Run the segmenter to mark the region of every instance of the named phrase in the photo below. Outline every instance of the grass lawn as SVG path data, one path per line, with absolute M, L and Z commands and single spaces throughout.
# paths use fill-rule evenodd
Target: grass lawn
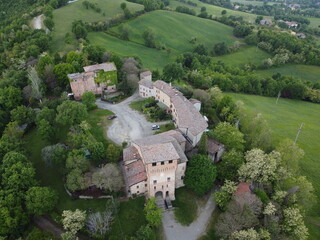
M 176 200 L 172 202 L 174 209 L 175 207 L 174 212 L 176 220 L 182 224 L 187 226 L 191 224 L 196 218 L 198 209 L 197 200 L 199 200 L 199 197 L 194 193 L 190 190 L 184 187 L 185 188 L 182 188 L 176 189 L 175 194 Z
M 60 169 L 56 166 L 48 167 L 41 158 L 41 150 L 46 146 L 51 144 L 40 139 L 40 137 L 35 128 L 25 136 L 25 140 L 28 145 L 28 149 L 30 153 L 29 157 L 33 164 L 36 169 L 36 177 L 40 182 L 41 186 L 48 186 L 53 188 L 57 192 L 59 197 L 59 201 L 56 207 L 57 214 L 60 214 L 64 210 L 69 209 L 73 210 L 78 209 L 86 210 L 91 207 L 94 210 L 100 210 L 104 209 L 106 201 L 105 199 L 86 200 L 72 200 L 66 192 L 64 188 L 63 176 Z M 102 117 L 113 114 L 107 110 L 98 109 L 90 112 L 89 115 L 88 122 L 92 124 L 91 133 L 100 141 L 105 131 L 102 129 L 103 128 L 95 123 L 102 123 Z M 59 142 L 65 142 L 67 131 L 67 129 L 61 128 L 58 133 L 59 137 Z
M 310 21 L 310 25 L 308 26 L 316 28 L 320 26 L 320 18 L 310 17 L 306 18 Z
M 90 22 L 101 21 L 109 19 L 123 13 L 122 9 L 120 7 L 121 2 L 126 2 L 128 8 L 132 12 L 143 9 L 143 6 L 141 5 L 129 2 L 116 0 L 90 0 L 91 3 L 97 3 L 101 9 L 101 13 L 98 13 L 91 9 L 86 9 L 82 4 L 83 0 L 79 0 L 79 1 L 69 4 L 61 8 L 57 9 L 53 11 L 53 19 L 55 24 L 53 34 L 53 39 L 52 50 L 57 51 L 63 51 L 65 52 L 73 50 L 76 48 L 75 41 L 71 44 L 65 44 L 64 40 L 66 32 L 72 34 L 71 29 L 73 20 L 81 20 L 85 22 Z M 104 12 L 105 16 L 102 16 Z
M 319 161 L 320 151 L 319 145 L 320 139 L 320 129 L 319 125 L 320 115 L 320 104 L 315 104 L 298 100 L 280 99 L 277 105 L 275 103 L 277 98 L 271 98 L 258 96 L 239 94 L 227 93 L 236 100 L 240 100 L 244 102 L 245 109 L 253 113 L 262 113 L 273 131 L 273 136 L 276 142 L 282 139 L 288 138 L 294 140 L 300 125 L 303 121 L 304 125 L 297 142 L 297 144 L 305 151 L 305 155 L 300 164 L 300 174 L 305 175 L 312 182 L 319 200 L 320 200 L 320 176 L 319 171 L 320 165 Z M 310 214 L 314 218 L 307 218 L 308 227 L 311 235 L 309 239 L 320 239 L 320 231 L 319 227 L 320 221 L 320 206 L 318 203 Z M 312 225 L 310 224 L 315 222 L 319 226 Z
M 146 104 L 154 102 L 154 99 L 152 98 L 148 98 L 138 101 L 133 102 L 128 105 L 133 109 L 138 111 L 141 112 L 143 111 L 143 108 Z
M 145 217 L 144 211 L 143 210 L 145 201 L 145 197 L 140 197 L 129 201 L 120 203 L 120 209 L 111 227 L 109 236 L 111 237 L 107 239 L 126 239 L 125 236 L 129 237 L 134 235 L 139 228 L 147 223 Z
M 198 44 L 203 44 L 208 47 L 212 48 L 214 44 L 224 41 L 229 45 L 232 45 L 236 40 L 232 33 L 233 28 L 212 20 L 204 19 L 185 14 L 174 12 L 158 10 L 158 11 L 149 12 L 133 20 L 110 29 L 110 31 L 119 32 L 119 27 L 123 26 L 127 26 L 129 30 L 129 39 L 140 44 L 144 44 L 144 40 L 142 36 L 144 31 L 149 28 L 154 31 L 156 40 L 159 45 L 164 45 L 168 48 L 172 49 L 172 53 L 180 53 L 188 51 L 192 51 L 195 46 L 196 45 L 189 42 L 195 36 Z M 169 25 L 171 30 L 168 29 Z
M 172 130 L 176 129 L 176 128 L 173 123 L 169 123 L 161 125 L 160 126 L 160 130 L 157 131 L 153 134 L 158 134 Z
M 142 60 L 143 66 L 151 70 L 161 69 L 169 62 L 174 60 L 174 55 L 168 55 L 165 51 L 161 51 L 156 49 L 146 47 L 140 44 L 135 43 L 127 41 L 121 40 L 108 34 L 101 32 L 92 32 L 88 34 L 88 38 L 91 43 L 103 47 L 108 51 L 115 53 L 123 57 L 130 56 L 137 56 Z
M 249 22 L 254 23 L 255 20 L 257 16 L 258 15 L 254 14 L 238 11 L 225 8 L 204 3 L 200 1 L 196 0 L 189 0 L 192 2 L 196 3 L 197 5 L 196 7 L 173 0 L 174 1 L 170 1 L 170 5 L 168 6 L 175 10 L 177 6 L 185 6 L 191 9 L 194 9 L 198 15 L 200 13 L 201 7 L 206 7 L 206 10 L 208 14 L 213 16 L 214 17 L 222 17 L 221 12 L 226 9 L 227 13 L 225 16 L 230 16 L 230 15 L 239 17 L 241 16 L 245 20 Z
M 246 46 L 242 47 L 236 52 L 229 54 L 217 57 L 212 58 L 217 61 L 221 61 L 229 65 L 236 66 L 242 66 L 245 64 L 251 63 L 256 65 L 260 65 L 263 60 L 271 56 L 270 54 L 262 50 L 255 46 Z
M 256 71 L 262 75 L 267 76 L 271 76 L 277 73 L 279 73 L 283 75 L 295 77 L 302 80 L 306 80 L 314 82 L 316 81 L 320 81 L 320 67 L 318 66 L 303 65 L 293 64 L 288 64 L 283 66 L 275 68 L 271 68 L 266 70 L 262 70 Z

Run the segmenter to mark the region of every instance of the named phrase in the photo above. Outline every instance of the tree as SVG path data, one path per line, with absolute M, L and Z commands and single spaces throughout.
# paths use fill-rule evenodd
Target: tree
M 217 165 L 217 174 L 218 179 L 223 180 L 232 180 L 237 179 L 238 174 L 238 170 L 240 167 L 244 162 L 243 158 L 243 154 L 241 152 L 237 152 L 237 151 L 233 149 L 230 151 L 225 153 L 222 157 L 222 161 L 220 161 Z
M 19 88 L 16 88 L 12 86 L 10 86 L 6 88 L 0 88 L 0 105 L 2 108 L 3 109 L 7 111 L 10 111 L 18 106 L 22 104 L 23 97 L 22 92 Z
M 54 140 L 55 132 L 55 128 L 51 125 L 50 124 L 47 120 L 43 119 L 39 122 L 38 127 L 38 131 L 43 141 L 48 141 L 52 142 Z
M 178 63 L 174 62 L 166 65 L 163 70 L 163 79 L 167 82 L 171 82 L 175 80 L 180 80 L 182 79 L 184 75 L 184 71 L 182 66 L 181 63 Z
M 29 124 L 33 122 L 35 118 L 35 111 L 31 108 L 29 108 L 23 105 L 21 105 L 14 109 L 10 112 L 12 121 L 16 121 L 19 125 L 25 124 Z
M 213 48 L 213 52 L 214 54 L 212 55 L 217 55 L 219 56 L 227 54 L 229 51 L 228 45 L 224 42 L 220 42 L 220 43 L 215 44 Z
M 48 107 L 44 107 L 41 111 L 37 113 L 36 120 L 36 124 L 39 125 L 41 120 L 45 120 L 49 122 L 52 126 L 55 122 L 55 120 L 56 116 L 55 111 L 54 109 L 49 109 Z
M 85 225 L 86 215 L 85 211 L 82 211 L 78 209 L 77 209 L 74 211 L 67 210 L 63 211 L 62 216 L 63 217 L 62 222 L 64 229 L 70 232 L 75 236 L 78 231 L 82 229 Z
M 304 154 L 304 152 L 298 145 L 294 144 L 294 142 L 289 139 L 285 139 L 278 145 L 276 149 L 281 155 L 281 164 L 284 168 L 293 173 L 297 172 L 299 168 L 299 161 L 303 158 Z
M 81 20 L 77 20 L 72 23 L 72 31 L 75 35 L 77 39 L 84 38 L 86 38 L 87 34 L 87 32 L 86 28 L 84 24 Z
M 91 45 L 87 45 L 83 50 L 86 54 L 87 52 L 88 58 L 89 60 L 94 63 L 100 63 L 103 55 L 105 51 L 105 49 L 99 46 Z
M 91 92 L 85 92 L 82 96 L 82 102 L 87 108 L 89 110 L 95 109 L 97 107 L 95 103 L 96 99 L 95 94 L 94 94 Z
M 3 171 L 7 168 L 9 168 L 15 164 L 20 162 L 25 163 L 29 162 L 28 161 L 26 156 L 18 152 L 12 151 L 10 152 L 8 152 L 4 157 L 2 161 L 2 164 L 0 170 Z
M 162 211 L 156 204 L 156 200 L 154 197 L 150 197 L 150 198 L 147 202 L 144 208 L 144 211 L 146 215 L 146 219 L 150 226 L 156 227 L 160 225 L 162 216 Z
M 216 178 L 216 167 L 212 164 L 212 160 L 207 156 L 198 154 L 194 156 L 189 160 L 188 164 L 188 168 L 187 168 L 185 177 L 184 182 L 188 188 L 190 188 L 194 191 L 199 195 L 203 195 L 210 190 L 213 186 L 214 182 Z
M 46 213 L 49 213 L 55 206 L 57 202 L 58 198 L 56 192 L 51 189 L 52 188 L 44 187 L 32 187 L 27 191 L 26 196 L 26 206 L 29 213 L 36 215 L 42 215 Z
M 201 154 L 206 155 L 208 151 L 207 148 L 207 143 L 208 145 L 207 138 L 207 134 L 205 133 L 203 133 L 200 140 L 198 149 L 198 153 Z
M 243 152 L 244 148 L 244 143 L 245 143 L 243 134 L 234 126 L 227 122 L 220 122 L 215 128 L 211 134 L 214 139 L 222 143 L 226 146 L 227 150 L 231 151 L 233 149 L 236 151 Z
M 252 30 L 251 26 L 245 25 L 239 25 L 235 27 L 233 31 L 234 36 L 239 37 L 246 37 L 248 35 L 252 32 Z
M 137 240 L 156 240 L 156 238 L 155 233 L 149 225 L 143 225 L 143 227 L 142 225 L 136 233 L 136 236 Z
M 120 6 L 122 10 L 126 9 L 127 6 L 125 2 L 124 2 L 120 4 Z
M 117 163 L 120 157 L 121 153 L 121 149 L 113 144 L 109 143 L 111 144 L 108 144 L 107 151 L 107 160 L 114 163 Z
M 85 180 L 81 170 L 77 168 L 72 169 L 66 178 L 66 184 L 67 188 L 71 191 L 81 190 L 86 188 Z
M 72 126 L 80 123 L 87 118 L 88 114 L 85 105 L 77 103 L 77 102 L 67 100 L 57 107 L 57 112 L 56 121 L 61 124 L 64 125 L 68 126 Z
M 39 77 L 37 72 L 36 71 L 34 67 L 32 67 L 28 69 L 28 78 L 31 83 L 31 96 L 36 99 L 38 99 L 41 103 L 42 95 L 42 81 Z
M 307 229 L 304 223 L 303 218 L 298 208 L 290 207 L 283 210 L 284 220 L 284 222 L 282 226 L 284 232 L 292 238 L 290 239 L 299 240 L 303 240 L 307 239 L 309 234 Z
M 67 75 L 68 74 L 75 72 L 75 71 L 74 67 L 70 64 L 66 63 L 60 63 L 56 65 L 55 65 L 53 69 L 53 74 L 54 72 L 55 77 L 58 81 L 60 86 L 63 87 L 64 87 L 69 84 L 69 79 Z
M 222 10 L 221 13 L 223 15 L 227 14 L 227 11 L 226 10 Z
M 258 232 L 252 228 L 249 228 L 251 229 L 237 231 L 233 232 L 230 237 L 230 240 L 271 240 L 270 233 L 266 230 L 260 229 L 260 231 Z
M 237 188 L 236 183 L 232 181 L 226 180 L 223 186 L 221 187 L 219 191 L 217 191 L 213 194 L 214 196 L 214 200 L 222 211 L 226 211 L 227 210 L 226 208 L 228 204 L 232 198 L 233 194 L 236 190 Z
M 150 29 L 146 29 L 143 33 L 143 35 L 142 35 L 145 42 L 145 44 L 147 47 L 154 48 L 156 47 L 155 36 L 154 31 L 153 31 Z
M 238 172 L 240 181 L 247 181 L 251 182 L 256 181 L 260 183 L 265 184 L 272 182 L 279 179 L 283 177 L 282 170 L 279 166 L 280 165 L 281 157 L 280 153 L 274 151 L 268 154 L 264 153 L 261 149 L 253 149 L 245 153 L 245 160 L 246 160 L 245 164 L 241 166 Z
M 44 147 L 41 151 L 41 155 L 42 159 L 46 164 L 48 166 L 52 166 L 53 164 L 65 165 L 65 163 L 67 156 L 67 152 L 66 145 L 60 143 L 53 145 Z
M 87 171 L 89 168 L 89 162 L 86 158 L 85 156 L 85 152 L 81 149 L 79 150 L 71 150 L 73 151 L 69 152 L 68 157 L 66 160 L 66 167 L 69 171 L 73 169 L 78 169 L 82 171 L 83 172 Z
M 91 157 L 92 160 L 97 163 L 105 159 L 106 157 L 106 152 L 105 147 L 102 142 L 90 142 L 88 146 L 88 150 L 90 151 Z
M 52 31 L 54 26 L 54 22 L 52 18 L 46 17 L 43 22 L 46 27 L 51 31 Z
M 42 76 L 43 72 L 44 74 L 45 68 L 45 67 L 49 65 L 53 65 L 54 63 L 52 59 L 49 55 L 45 55 L 40 57 L 36 67 L 37 72 Z
M 120 171 L 116 165 L 110 163 L 105 165 L 100 169 L 93 174 L 92 179 L 93 184 L 97 186 L 98 188 L 110 191 L 111 192 L 116 192 L 120 190 L 123 186 L 123 182 L 122 175 Z
M 200 44 L 196 46 L 193 51 L 194 53 L 198 53 L 200 55 L 208 55 L 208 51 L 207 50 L 203 44 Z

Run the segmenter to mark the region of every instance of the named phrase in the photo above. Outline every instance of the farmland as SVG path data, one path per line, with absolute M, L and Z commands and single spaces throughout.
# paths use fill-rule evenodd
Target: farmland
M 276 106 L 276 99 L 272 98 L 248 95 L 240 94 L 228 94 L 236 100 L 241 100 L 244 104 L 245 109 L 253 113 L 262 113 L 264 117 L 268 122 L 273 132 L 273 136 L 276 143 L 283 139 L 287 138 L 294 140 L 300 125 L 303 121 L 304 125 L 298 140 L 297 143 L 305 152 L 305 156 L 300 163 L 300 174 L 305 175 L 312 182 L 319 200 L 320 194 L 320 175 L 317 173 L 320 166 L 319 159 L 319 152 L 320 132 L 319 124 L 320 114 L 320 105 L 296 100 L 280 99 Z M 308 218 L 308 222 L 319 223 L 320 219 L 315 217 L 320 215 L 320 206 L 316 205 L 312 214 L 313 217 Z M 312 235 L 311 239 L 318 239 L 313 237 L 320 234 L 319 229 L 312 225 L 309 225 Z
M 56 51 L 68 51 L 75 50 L 75 40 L 70 44 L 65 44 L 64 39 L 67 32 L 71 33 L 72 22 L 75 20 L 80 20 L 90 22 L 100 21 L 109 19 L 123 13 L 122 9 L 120 7 L 121 2 L 117 0 L 93 0 L 89 2 L 96 3 L 101 9 L 101 13 L 98 13 L 91 9 L 86 9 L 82 4 L 83 0 L 79 0 L 79 1 L 69 4 L 68 5 L 53 11 L 53 17 L 55 25 L 53 36 L 53 43 L 52 48 Z M 143 9 L 143 6 L 141 5 L 129 2 L 126 2 L 128 9 L 133 12 L 139 10 Z

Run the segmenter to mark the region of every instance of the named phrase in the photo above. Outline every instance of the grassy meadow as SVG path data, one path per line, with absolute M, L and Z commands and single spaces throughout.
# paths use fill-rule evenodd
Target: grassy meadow
M 169 8 L 170 6 L 173 10 L 174 9 L 178 6 L 185 6 L 191 9 L 194 9 L 198 15 L 200 13 L 201 7 L 206 7 L 206 10 L 208 14 L 213 16 L 214 17 L 222 17 L 221 12 L 225 9 L 228 13 L 224 15 L 227 16 L 231 15 L 239 17 L 241 16 L 245 20 L 249 22 L 254 23 L 255 20 L 257 16 L 258 15 L 254 14 L 238 11 L 225 8 L 204 3 L 200 1 L 196 0 L 190 0 L 193 2 L 197 4 L 197 6 L 196 7 L 176 1 L 172 0 L 170 3 Z
M 223 41 L 230 45 L 232 45 L 236 40 L 232 33 L 233 28 L 212 20 L 204 19 L 185 14 L 174 12 L 158 10 L 140 16 L 133 20 L 110 29 L 111 32 L 120 33 L 119 27 L 126 26 L 129 30 L 129 39 L 134 42 L 144 44 L 143 33 L 146 29 L 150 29 L 154 31 L 156 40 L 159 45 L 164 45 L 168 48 L 172 49 L 172 53 L 180 53 L 193 50 L 196 45 L 189 42 L 193 37 L 197 38 L 196 44 L 203 44 L 208 47 L 211 47 L 215 44 Z
M 279 73 L 282 75 L 291 76 L 302 80 L 306 80 L 314 82 L 319 81 L 320 81 L 320 67 L 318 66 L 305 65 L 293 64 L 288 64 L 283 66 L 282 66 L 265 70 L 261 70 L 257 71 L 259 74 L 266 76 L 271 76 L 277 73 Z
M 65 44 L 64 40 L 67 32 L 71 33 L 72 22 L 75 20 L 81 20 L 87 22 L 103 21 L 124 13 L 120 7 L 121 2 L 126 2 L 128 8 L 132 12 L 143 9 L 143 6 L 141 5 L 129 2 L 116 0 L 90 0 L 91 3 L 97 3 L 101 9 L 101 13 L 98 13 L 91 9 L 86 9 L 82 4 L 83 0 L 79 0 L 79 1 L 69 4 L 61 8 L 59 8 L 53 11 L 53 19 L 55 24 L 53 34 L 53 41 L 52 48 L 56 51 L 65 51 L 65 52 L 73 50 L 76 48 L 75 41 L 70 44 Z
M 299 137 L 297 143 L 305 152 L 305 156 L 300 163 L 300 174 L 304 175 L 312 182 L 319 200 L 320 202 L 320 177 L 319 170 L 320 166 L 319 157 L 320 127 L 319 128 L 320 110 L 320 105 L 297 100 L 284 99 L 280 98 L 276 106 L 276 98 L 271 98 L 258 96 L 239 94 L 227 93 L 236 100 L 241 100 L 244 104 L 244 108 L 248 111 L 254 113 L 262 113 L 264 117 L 268 122 L 273 132 L 273 136 L 276 143 L 286 138 L 294 140 L 301 123 L 305 123 Z M 307 217 L 306 221 L 310 231 L 311 235 L 309 239 L 320 239 L 320 230 L 319 226 L 320 222 L 320 206 L 318 203 L 314 208 L 311 216 Z
M 251 63 L 257 65 L 261 64 L 262 61 L 267 58 L 271 57 L 271 55 L 255 46 L 245 46 L 243 47 L 242 47 L 236 52 L 221 56 L 216 57 L 212 58 L 217 61 L 221 61 L 228 65 L 237 66 L 239 67 L 244 65 L 245 64 Z

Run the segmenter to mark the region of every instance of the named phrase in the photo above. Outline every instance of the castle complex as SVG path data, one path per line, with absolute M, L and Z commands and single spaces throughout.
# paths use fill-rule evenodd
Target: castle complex
M 144 98 L 152 97 L 162 103 L 167 107 L 167 111 L 171 113 L 176 129 L 172 130 L 156 135 L 133 141 L 131 146 L 123 150 L 123 167 L 128 195 L 133 195 L 144 194 L 150 197 L 158 195 L 171 200 L 175 200 L 175 189 L 184 186 L 183 179 L 185 174 L 187 159 L 185 152 L 193 149 L 199 142 L 203 133 L 207 129 L 208 125 L 205 119 L 200 113 L 201 103 L 194 99 L 186 99 L 183 94 L 167 83 L 160 80 L 152 82 L 150 72 L 145 72 L 140 75 L 139 90 L 139 95 Z

